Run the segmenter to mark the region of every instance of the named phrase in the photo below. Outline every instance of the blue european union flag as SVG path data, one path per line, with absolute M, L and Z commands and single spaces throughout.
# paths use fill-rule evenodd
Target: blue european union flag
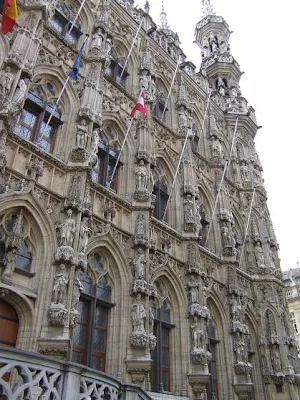
M 80 62 L 81 58 L 84 48 L 87 38 L 86 38 L 83 43 L 77 55 L 73 65 L 72 69 L 69 73 L 69 77 L 74 80 L 78 80 L 79 76 Z

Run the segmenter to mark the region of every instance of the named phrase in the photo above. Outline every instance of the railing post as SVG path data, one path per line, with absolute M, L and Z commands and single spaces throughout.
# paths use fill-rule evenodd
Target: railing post
M 63 388 L 61 400 L 67 400 L 74 399 L 74 400 L 79 398 L 80 388 L 80 374 L 77 367 L 68 364 L 65 366 L 64 375 Z

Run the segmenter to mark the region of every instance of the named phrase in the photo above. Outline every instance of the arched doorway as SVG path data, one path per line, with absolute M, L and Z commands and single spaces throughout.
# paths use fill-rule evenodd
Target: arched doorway
M 0 299 L 0 346 L 9 347 L 15 347 L 17 339 L 19 325 L 19 321 L 18 316 L 16 312 L 13 307 L 4 301 Z

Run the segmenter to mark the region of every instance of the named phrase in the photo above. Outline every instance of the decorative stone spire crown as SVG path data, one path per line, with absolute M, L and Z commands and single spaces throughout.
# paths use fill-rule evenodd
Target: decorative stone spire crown
M 164 9 L 164 0 L 162 0 L 162 10 L 160 14 L 159 25 L 160 28 L 163 29 L 168 30 L 169 28 L 167 17 L 167 15 Z
M 210 0 L 202 0 L 202 11 L 203 15 L 202 16 L 203 18 L 207 16 L 208 15 L 214 15 L 215 13 L 211 4 Z

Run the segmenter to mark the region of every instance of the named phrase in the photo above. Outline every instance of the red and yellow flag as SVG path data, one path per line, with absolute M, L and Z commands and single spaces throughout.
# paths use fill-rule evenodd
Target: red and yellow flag
M 6 34 L 12 30 L 16 22 L 16 20 L 18 16 L 17 4 L 16 0 L 5 0 L 0 1 L 0 3 L 3 3 L 2 14 L 2 20 L 1 33 Z

